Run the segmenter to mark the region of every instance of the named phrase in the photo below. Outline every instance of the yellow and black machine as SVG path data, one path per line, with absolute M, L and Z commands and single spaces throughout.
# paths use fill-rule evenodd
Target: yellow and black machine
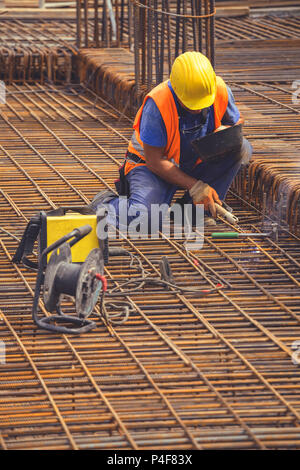
M 86 225 L 91 225 L 91 231 L 86 235 L 72 247 L 72 261 L 76 263 L 80 263 L 84 262 L 87 256 L 92 249 L 97 248 L 104 250 L 104 246 L 98 238 L 96 233 L 97 223 L 101 217 L 99 217 L 86 206 L 64 206 L 57 209 L 47 212 L 42 211 L 31 218 L 27 226 L 13 260 L 15 262 L 22 262 L 26 266 L 33 269 L 38 269 L 38 263 L 31 262 L 26 256 L 32 254 L 35 242 L 38 240 L 38 256 L 39 260 L 44 249 L 79 226 Z M 47 255 L 49 260 L 50 254 Z

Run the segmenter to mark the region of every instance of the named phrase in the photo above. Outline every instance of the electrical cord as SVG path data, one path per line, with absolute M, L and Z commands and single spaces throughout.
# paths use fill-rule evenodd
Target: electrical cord
M 137 293 L 148 285 L 152 285 L 160 287 L 165 287 L 169 291 L 173 293 L 188 294 L 196 294 L 201 297 L 215 293 L 226 286 L 213 276 L 206 274 L 206 277 L 210 277 L 216 285 L 216 288 L 204 289 L 199 289 L 180 286 L 174 282 L 168 281 L 158 277 L 150 277 L 150 273 L 144 268 L 140 259 L 129 251 L 123 248 L 121 249 L 111 249 L 110 252 L 113 256 L 129 256 L 131 259 L 129 266 L 132 269 L 136 263 L 136 268 L 139 272 L 140 276 L 118 283 L 119 285 L 108 290 L 103 290 L 100 299 L 100 308 L 101 316 L 109 323 L 119 325 L 125 323 L 129 317 L 130 312 L 137 312 L 129 300 L 120 300 L 121 298 Z M 119 313 L 111 313 L 112 308 L 115 310 L 120 309 Z M 111 298 L 117 298 L 119 299 L 110 301 Z M 204 273 L 204 268 L 199 269 Z M 128 289 L 129 285 L 133 287 Z
M 159 278 L 147 277 L 139 277 L 137 278 L 133 278 L 120 284 L 117 289 L 122 289 L 126 286 L 132 284 L 136 285 L 134 287 L 128 290 L 124 291 L 115 291 L 115 287 L 113 291 L 108 292 L 107 296 L 113 297 L 123 295 L 121 296 L 126 296 L 136 292 L 142 287 L 145 287 L 147 284 L 165 287 L 172 289 L 172 292 L 179 293 L 186 293 L 197 294 L 203 296 L 213 293 L 220 289 L 224 287 L 219 281 L 215 288 L 209 289 L 197 289 L 180 286 L 178 284 L 167 281 Z
M 105 291 L 102 291 L 100 302 L 100 316 L 103 316 L 106 322 L 111 324 L 120 325 L 124 323 L 128 320 L 130 313 L 136 311 L 136 310 L 129 301 L 116 300 L 115 302 L 109 302 L 105 300 Z M 108 312 L 110 309 L 119 310 L 119 312 L 115 313 Z

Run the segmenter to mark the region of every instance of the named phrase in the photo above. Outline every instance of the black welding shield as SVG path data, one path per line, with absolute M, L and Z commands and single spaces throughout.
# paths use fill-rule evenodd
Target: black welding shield
M 197 155 L 202 161 L 206 161 L 220 156 L 232 151 L 232 152 L 237 151 L 241 148 L 243 140 L 242 124 L 240 124 L 209 134 L 206 136 L 192 141 L 192 145 Z

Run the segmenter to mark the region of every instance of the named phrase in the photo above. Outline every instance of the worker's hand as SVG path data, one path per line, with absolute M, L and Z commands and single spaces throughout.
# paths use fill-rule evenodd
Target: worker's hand
M 192 187 L 189 191 L 189 193 L 192 198 L 194 204 L 203 204 L 205 209 L 205 210 L 209 210 L 213 217 L 216 217 L 216 211 L 215 202 L 221 205 L 222 204 L 216 191 L 212 187 L 200 180 L 192 186 Z

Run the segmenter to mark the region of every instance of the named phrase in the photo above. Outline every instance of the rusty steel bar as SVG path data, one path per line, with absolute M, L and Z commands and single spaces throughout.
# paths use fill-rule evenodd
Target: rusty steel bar
M 193 15 L 202 16 L 206 13 L 197 1 L 195 10 L 193 0 L 187 3 L 186 33 L 183 37 L 187 41 L 188 49 L 202 50 L 202 26 L 204 20 L 211 24 L 210 37 L 213 37 L 211 29 L 215 21 L 215 36 L 218 46 L 216 52 L 217 56 L 216 64 L 218 72 L 225 78 L 241 82 L 274 79 L 274 70 L 278 80 L 284 80 L 287 68 L 289 68 L 291 80 L 299 78 L 299 66 L 295 60 L 299 50 L 299 19 L 292 17 L 289 23 L 286 19 L 277 17 L 259 18 L 216 18 L 212 16 L 206 19 L 196 18 L 192 19 Z M 34 20 L 23 21 L 1 18 L 1 19 L 0 78 L 11 84 L 13 80 L 22 83 L 28 81 L 35 82 L 39 77 L 42 84 L 45 79 L 60 82 L 69 81 L 72 70 L 72 56 L 77 54 L 83 40 L 78 36 L 83 34 L 86 47 L 100 46 L 105 39 L 105 45 L 109 45 L 109 18 L 103 24 L 107 31 L 99 42 L 95 41 L 95 33 L 97 26 L 97 11 L 94 20 L 81 18 L 82 9 L 81 2 L 77 2 L 77 20 L 42 20 L 38 22 Z M 163 53 L 167 72 L 162 79 L 167 77 L 170 67 L 170 54 L 173 50 L 177 56 L 181 51 L 178 43 L 176 48 L 176 39 L 181 40 L 183 21 L 181 17 L 174 17 L 166 15 L 168 46 Z M 123 30 L 121 46 L 127 46 L 133 35 L 128 33 L 129 23 L 128 13 L 129 8 L 125 7 L 123 16 L 117 15 L 117 39 Z M 167 1 L 166 9 L 176 14 L 176 3 Z M 264 63 L 257 67 L 257 47 L 264 58 Z M 150 58 L 146 57 L 147 74 L 154 72 L 150 68 Z M 197 44 L 193 43 L 194 37 L 195 21 L 197 24 L 195 32 L 199 31 Z M 280 58 L 279 63 L 274 64 L 274 51 Z M 146 38 L 147 32 L 141 33 L 141 37 L 151 42 L 151 38 Z M 159 20 L 159 12 L 148 11 Z M 157 23 L 157 34 L 161 37 L 161 28 Z M 104 13 L 102 5 L 99 5 L 99 16 Z M 152 48 L 146 47 L 146 55 L 152 52 Z M 117 40 L 109 46 L 119 45 Z M 149 0 L 148 7 L 155 4 Z M 176 22 L 180 30 L 177 35 Z M 149 76 L 146 85 L 151 82 Z M 291 68 L 291 60 L 295 64 Z M 157 2 L 159 9 L 161 3 Z M 115 8 L 120 8 L 118 3 Z M 210 44 L 214 45 L 211 38 Z
M 95 47 L 98 48 L 99 48 L 100 44 L 99 37 L 99 9 L 98 0 L 94 0 L 94 39 Z
M 89 46 L 89 33 L 88 14 L 88 0 L 83 0 L 83 15 L 84 23 L 83 21 L 84 27 L 84 47 L 88 48 Z
M 76 0 L 76 45 L 79 49 L 81 46 L 81 33 L 82 25 L 81 4 L 81 0 Z
M 215 10 L 215 0 L 211 0 L 210 3 L 210 14 L 211 14 L 209 27 L 210 27 L 209 33 L 210 43 L 210 60 L 214 68 L 215 64 L 215 21 L 214 14 L 213 14 Z

